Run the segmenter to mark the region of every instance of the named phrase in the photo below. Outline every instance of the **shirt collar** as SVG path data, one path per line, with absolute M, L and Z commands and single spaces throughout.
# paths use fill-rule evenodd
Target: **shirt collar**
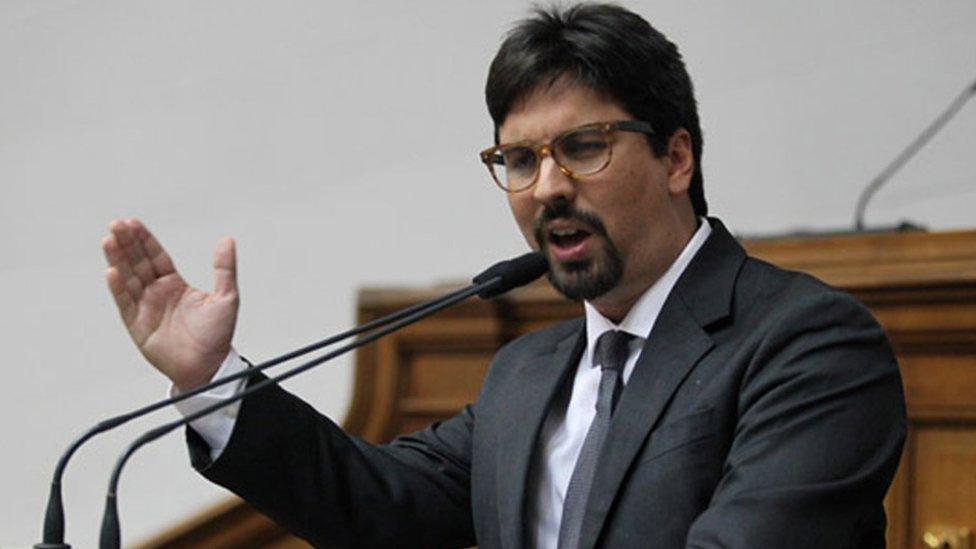
M 619 324 L 614 323 L 602 315 L 588 302 L 584 302 L 587 336 L 587 347 L 585 353 L 585 362 L 593 367 L 592 354 L 599 336 L 610 330 L 621 330 L 635 336 L 634 344 L 643 345 L 649 335 L 666 299 L 683 272 L 711 233 L 711 228 L 707 218 L 700 218 L 701 222 L 697 230 L 676 259 L 662 276 L 651 285 L 641 296 Z

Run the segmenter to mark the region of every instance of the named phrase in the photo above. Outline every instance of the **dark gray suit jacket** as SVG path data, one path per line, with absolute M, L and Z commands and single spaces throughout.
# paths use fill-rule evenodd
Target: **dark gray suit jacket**
M 665 304 L 616 409 L 584 518 L 580 547 L 722 547 L 831 548 L 884 546 L 885 517 L 881 502 L 897 466 L 906 431 L 904 401 L 898 369 L 883 332 L 865 308 L 849 296 L 804 275 L 784 271 L 747 256 L 719 221 L 712 220 L 713 232 L 675 286 Z M 205 443 L 188 430 L 193 463 L 206 477 L 234 491 L 288 529 L 318 546 L 460 547 L 476 544 L 485 549 L 525 547 L 527 489 L 535 443 L 546 413 L 576 367 L 585 341 L 584 322 L 580 318 L 518 339 L 497 352 L 477 400 L 453 418 L 379 448 L 346 436 L 335 424 L 280 388 L 245 399 L 227 449 L 211 464 Z

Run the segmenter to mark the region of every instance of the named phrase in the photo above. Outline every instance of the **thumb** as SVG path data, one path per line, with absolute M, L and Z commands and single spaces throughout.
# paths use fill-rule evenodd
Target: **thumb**
M 214 273 L 214 293 L 220 295 L 232 294 L 237 292 L 237 278 L 235 241 L 232 238 L 226 237 L 220 240 L 215 250 L 213 263 Z

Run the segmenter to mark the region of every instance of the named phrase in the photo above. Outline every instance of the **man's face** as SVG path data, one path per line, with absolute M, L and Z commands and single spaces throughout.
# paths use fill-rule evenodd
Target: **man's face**
M 677 256 L 689 237 L 687 188 L 691 173 L 690 143 L 684 130 L 679 130 L 672 139 L 668 154 L 656 159 L 644 134 L 619 131 L 613 134 L 612 159 L 608 166 L 596 174 L 571 178 L 563 173 L 549 155 L 542 160 L 536 184 L 531 189 L 508 194 L 509 203 L 519 227 L 530 246 L 543 252 L 550 263 L 550 279 L 556 288 L 569 297 L 589 300 L 607 317 L 618 320 L 641 294 L 662 274 Z M 544 144 L 565 131 L 588 123 L 630 120 L 634 118 L 614 102 L 586 87 L 559 80 L 552 86 L 541 86 L 515 105 L 498 130 L 501 144 L 527 140 Z

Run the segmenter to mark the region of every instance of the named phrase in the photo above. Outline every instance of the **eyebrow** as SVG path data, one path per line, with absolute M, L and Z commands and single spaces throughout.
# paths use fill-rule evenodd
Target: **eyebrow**
M 508 141 L 503 140 L 499 140 L 498 145 L 512 145 L 526 143 L 543 143 L 550 142 L 556 138 L 566 134 L 567 133 L 591 125 L 607 123 L 608 121 L 602 120 L 592 120 L 594 121 L 580 123 L 563 129 L 554 133 L 549 139 L 529 139 L 525 138 Z

